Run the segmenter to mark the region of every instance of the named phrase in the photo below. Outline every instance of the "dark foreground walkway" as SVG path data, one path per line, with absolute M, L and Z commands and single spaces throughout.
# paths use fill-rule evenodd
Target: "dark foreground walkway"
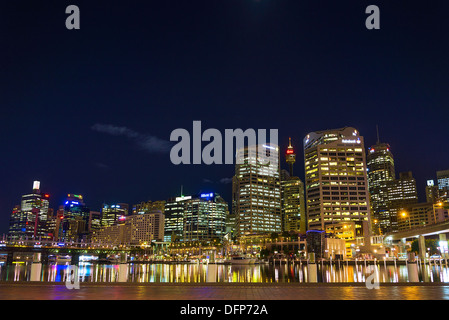
M 434 300 L 449 299 L 449 285 L 437 284 L 381 284 L 379 289 L 368 289 L 362 284 L 141 284 L 91 284 L 81 283 L 80 289 L 68 290 L 64 284 L 40 283 L 0 283 L 0 300 L 53 300 L 57 299 L 76 300 L 193 300 Z

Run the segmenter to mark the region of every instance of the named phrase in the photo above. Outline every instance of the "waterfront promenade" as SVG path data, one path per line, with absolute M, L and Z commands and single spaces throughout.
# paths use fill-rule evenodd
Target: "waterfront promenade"
M 20 282 L 7 283 L 3 282 L 0 286 L 0 300 L 135 300 L 282 300 L 449 300 L 449 284 L 423 283 L 412 284 L 408 283 L 381 283 L 379 289 L 367 289 L 364 283 L 292 284 L 234 283 L 230 284 L 197 284 L 193 283 L 149 284 L 127 283 L 116 284 L 92 283 L 80 283 L 80 289 L 67 289 L 64 283 Z

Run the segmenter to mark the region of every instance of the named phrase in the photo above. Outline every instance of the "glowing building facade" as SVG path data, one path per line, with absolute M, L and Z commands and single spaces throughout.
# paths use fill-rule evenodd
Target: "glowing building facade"
M 282 207 L 282 213 L 283 231 L 293 231 L 303 233 L 305 233 L 306 229 L 306 217 L 304 193 L 304 185 L 302 181 L 297 177 L 290 177 L 287 179 L 281 181 Z
M 168 242 L 181 241 L 187 242 L 202 241 L 221 240 L 226 233 L 226 223 L 229 211 L 227 202 L 217 193 L 210 192 L 192 196 L 182 196 L 169 199 L 165 205 L 165 212 L 164 241 Z
M 165 212 L 164 241 L 169 242 L 182 241 L 183 237 L 184 223 L 184 213 L 185 201 L 192 199 L 192 196 L 185 196 L 181 195 L 180 197 L 174 197 L 167 200 L 165 204 Z
M 215 240 L 220 241 L 226 233 L 226 219 L 229 214 L 228 204 L 226 202 L 221 196 L 215 193 L 205 193 L 185 201 L 183 221 L 183 241 L 189 242 L 196 241 L 210 241 Z
M 138 204 L 135 204 L 132 208 L 132 214 L 134 215 L 139 214 L 143 214 L 158 211 L 164 213 L 165 209 L 165 201 L 148 201 L 146 202 L 142 202 Z
M 101 226 L 105 227 L 106 226 L 111 226 L 116 224 L 123 223 L 126 216 L 128 216 L 129 205 L 124 203 L 117 203 L 119 204 L 110 205 L 104 204 L 101 213 Z
M 366 166 L 366 159 L 363 138 L 355 128 L 346 127 L 341 129 L 313 132 L 308 134 L 304 139 L 305 171 L 305 180 L 308 226 L 308 230 L 326 230 L 326 226 L 330 224 L 340 224 L 344 222 L 354 222 L 357 237 L 366 236 L 367 229 L 366 224 L 370 225 L 370 207 Z
M 297 177 L 293 176 L 293 166 L 296 161 L 296 154 L 291 142 L 291 138 L 289 138 L 289 145 L 287 148 L 285 155 L 285 160 L 290 169 L 290 173 L 285 172 L 285 170 L 281 170 L 281 187 L 282 221 L 282 230 L 288 232 L 293 231 L 302 233 L 306 233 L 306 218 L 304 192 L 304 183 Z
M 389 206 L 389 196 L 388 187 L 395 178 L 395 168 L 393 155 L 389 144 L 378 142 L 370 148 L 367 156 L 368 180 L 369 190 L 371 198 L 373 226 L 375 233 L 383 234 L 391 229 L 391 220 Z
M 57 214 L 60 220 L 58 237 L 59 241 L 71 241 L 78 242 L 82 240 L 86 242 L 89 232 L 89 226 L 90 210 L 83 201 L 83 196 L 76 194 L 68 194 L 66 201 L 59 209 Z
M 32 193 L 23 195 L 21 201 L 21 205 L 15 206 L 11 215 L 10 218 L 9 236 L 15 239 L 39 239 L 43 240 L 52 238 L 48 231 L 47 224 L 49 213 L 51 212 L 49 208 L 49 194 L 41 193 L 40 188 L 40 181 L 34 181 Z
M 437 171 L 437 178 L 438 184 L 439 196 L 442 201 L 449 201 L 449 170 L 444 170 L 440 171 Z
M 236 163 L 235 174 L 233 178 L 233 193 L 232 208 L 236 221 L 236 237 L 253 234 L 271 233 L 275 232 L 278 233 L 282 231 L 281 212 L 281 196 L 280 177 L 279 146 L 272 144 L 267 144 L 259 146 L 255 145 L 242 148 L 237 150 L 236 157 L 241 160 Z M 258 151 L 266 153 L 258 155 Z
M 436 203 L 440 200 L 438 186 L 434 184 L 434 180 L 427 180 L 426 189 L 426 202 L 431 203 Z
M 384 231 L 388 232 L 396 232 L 399 230 L 398 221 L 400 212 L 410 205 L 418 203 L 418 198 L 416 185 L 416 181 L 413 177 L 412 172 L 403 172 L 399 174 L 399 179 L 389 182 L 387 186 L 388 200 L 388 207 L 390 219 L 390 224 L 389 228 Z

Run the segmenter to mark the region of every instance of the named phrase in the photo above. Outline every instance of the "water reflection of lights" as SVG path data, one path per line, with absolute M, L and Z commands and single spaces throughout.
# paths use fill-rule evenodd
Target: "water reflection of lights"
M 14 276 L 14 281 L 19 281 L 20 279 L 20 265 L 18 264 L 15 265 Z
M 249 266 L 192 264 L 130 264 L 127 281 L 138 283 L 159 282 L 188 283 L 220 282 L 283 283 L 293 282 L 308 283 L 307 264 L 298 264 L 292 265 L 253 265 Z M 362 262 L 356 265 L 340 264 L 336 263 L 325 265 L 321 269 L 321 264 L 318 265 L 318 282 L 365 282 L 367 275 L 367 269 Z M 103 265 L 87 263 L 80 263 L 78 270 L 81 282 L 112 282 L 123 281 L 123 269 L 116 265 Z M 386 265 L 385 263 L 375 264 L 367 262 L 366 266 L 371 267 L 375 266 L 378 270 L 381 282 L 395 283 L 408 281 L 407 267 L 403 265 Z M 449 269 L 444 263 L 440 264 L 431 264 L 419 267 L 420 280 L 426 282 L 442 282 L 449 283 Z M 0 273 L 1 281 L 27 281 L 30 277 L 31 264 L 15 264 L 10 266 L 3 265 Z M 49 282 L 64 282 L 69 263 L 64 264 L 52 264 L 42 267 L 41 281 Z

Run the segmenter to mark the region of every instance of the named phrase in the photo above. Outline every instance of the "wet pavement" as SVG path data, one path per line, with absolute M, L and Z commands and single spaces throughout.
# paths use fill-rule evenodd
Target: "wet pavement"
M 449 299 L 449 285 L 421 284 L 381 284 L 379 289 L 367 289 L 364 285 L 344 284 L 228 284 L 146 284 L 142 285 L 136 284 L 91 284 L 81 283 L 80 288 L 69 290 L 64 284 L 44 283 L 0 283 L 0 300 L 7 300 L 143 300 L 434 300 Z

